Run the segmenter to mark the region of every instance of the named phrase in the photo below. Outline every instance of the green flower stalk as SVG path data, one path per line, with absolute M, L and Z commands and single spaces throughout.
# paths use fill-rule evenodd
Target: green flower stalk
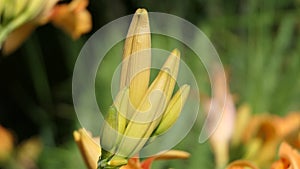
M 190 86 L 186 84 L 180 87 L 180 89 L 172 96 L 175 86 L 180 64 L 180 52 L 176 49 L 173 50 L 161 69 L 154 81 L 149 85 L 150 77 L 151 55 L 151 38 L 148 14 L 145 9 L 138 9 L 134 15 L 126 38 L 124 47 L 122 68 L 120 80 L 120 90 L 108 112 L 106 118 L 106 122 L 102 128 L 101 137 L 102 154 L 99 159 L 98 164 L 98 169 L 111 168 L 118 168 L 126 164 L 129 158 L 136 155 L 152 137 L 151 141 L 155 140 L 155 137 L 167 131 L 176 121 L 179 116 L 190 91 Z

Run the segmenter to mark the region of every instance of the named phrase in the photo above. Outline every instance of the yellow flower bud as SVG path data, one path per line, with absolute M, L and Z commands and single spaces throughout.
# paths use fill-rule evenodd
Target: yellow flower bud
M 190 88 L 190 86 L 188 85 L 183 85 L 177 92 L 173 97 L 168 105 L 161 121 L 157 129 L 156 130 L 154 135 L 158 135 L 164 132 L 170 128 L 176 121 L 179 116 L 182 109 L 189 94 Z
M 146 94 L 140 105 L 129 122 L 125 131 L 124 135 L 126 136 L 121 140 L 118 153 L 123 156 L 129 156 L 133 155 L 139 151 L 146 142 L 149 137 L 160 122 L 161 116 L 165 108 L 168 101 L 166 98 L 167 90 L 169 87 L 169 83 L 171 78 L 170 74 L 168 70 L 162 70 L 152 84 Z M 149 100 L 153 101 L 150 104 Z M 142 114 L 143 118 L 140 118 Z M 141 121 L 145 120 L 145 122 Z M 154 90 L 155 94 L 153 92 Z
M 107 164 L 112 167 L 116 167 L 120 166 L 125 165 L 128 163 L 128 160 L 124 158 L 116 156 L 114 156 Z
M 159 73 L 150 86 L 149 85 L 151 58 L 151 46 L 149 21 L 146 9 L 138 9 L 134 15 L 125 41 L 121 74 L 120 81 L 120 91 L 114 101 L 114 103 L 108 113 L 107 119 L 107 123 L 103 128 L 101 139 L 101 143 L 109 152 L 103 150 L 103 154 L 98 164 L 99 168 L 112 168 L 121 166 L 127 164 L 127 159 L 136 154 L 140 151 L 158 126 L 158 132 L 165 132 L 177 119 L 189 94 L 190 87 L 187 85 L 183 85 L 174 96 L 173 99 L 171 99 L 178 75 L 180 60 L 180 53 L 178 49 L 174 49 L 163 65 Z M 175 154 L 166 154 L 167 157 L 174 158 L 187 158 L 190 154 L 181 154 L 177 152 L 172 152 Z
M 114 104 L 115 104 L 116 107 L 118 112 L 118 131 L 121 135 L 122 134 L 124 133 L 127 122 L 126 115 L 127 115 L 127 111 L 129 100 L 129 90 L 128 88 L 124 88 L 117 97 Z
M 138 9 L 134 15 L 128 31 L 127 37 L 125 41 L 124 49 L 123 54 L 123 59 L 121 75 L 120 86 L 121 91 L 125 86 L 129 86 L 130 91 L 129 92 L 131 104 L 136 108 L 139 104 L 141 100 L 144 96 L 148 88 L 150 76 L 151 56 L 151 40 L 150 29 L 147 10 L 143 9 Z

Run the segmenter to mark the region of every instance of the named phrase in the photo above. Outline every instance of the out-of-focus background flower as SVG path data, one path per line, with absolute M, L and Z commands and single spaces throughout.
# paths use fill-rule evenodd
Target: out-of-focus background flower
M 88 22 L 79 22 L 77 26 L 75 21 L 88 15 L 84 3 L 80 7 L 66 6 L 71 0 L 59 1 L 59 7 L 52 11 L 50 19 L 38 24 L 27 34 L 26 28 L 20 31 L 22 35 L 26 33 L 26 37 L 15 50 L 5 54 L 3 52 L 5 45 L 2 46 L 2 53 L 0 61 L 0 168 L 11 169 L 51 169 L 55 168 L 74 169 L 81 169 L 85 166 L 72 136 L 73 130 L 80 128 L 72 103 L 72 94 L 71 90 L 72 74 L 75 62 L 81 48 L 87 39 L 102 26 L 111 21 L 125 15 L 132 14 L 137 8 L 144 7 L 150 12 L 163 12 L 179 16 L 191 22 L 200 28 L 209 38 L 217 50 L 228 74 L 228 82 L 232 99 L 237 110 L 234 129 L 233 133 L 229 142 L 228 155 L 228 160 L 245 159 L 253 162 L 261 168 L 270 168 L 271 163 L 279 159 L 278 155 L 280 143 L 286 141 L 299 151 L 300 145 L 299 123 L 300 97 L 300 0 L 271 1 L 245 0 L 226 1 L 216 0 L 162 1 L 156 0 L 140 1 L 128 0 L 124 1 L 120 0 L 102 1 L 90 0 L 87 9 L 92 17 L 92 24 Z M 198 124 L 176 148 L 187 151 L 192 154 L 188 160 L 170 161 L 155 162 L 153 168 L 214 168 L 216 164 L 213 141 L 199 144 L 198 139 L 200 130 Z M 204 67 L 199 67 L 200 62 L 190 50 L 177 41 L 154 35 L 152 39 L 152 46 L 170 51 L 175 48 L 179 48 L 183 59 L 192 69 L 196 73 L 200 91 L 202 95 L 210 96 L 210 84 Z M 116 53 L 111 52 L 105 61 L 104 73 L 98 73 L 96 85 L 96 94 L 101 103 L 100 108 L 106 110 L 111 103 L 109 93 L 110 79 L 113 72 L 115 63 L 121 60 L 121 45 L 116 45 L 120 50 Z M 72 30 L 87 30 L 87 24 L 93 25 L 90 32 L 79 37 L 82 34 Z M 204 111 L 202 107 L 199 115 L 204 118 Z M 79 11 L 85 11 L 82 15 L 73 15 Z M 201 118 L 197 123 L 202 124 Z M 0 0 L 0 9 L 3 4 Z M 70 17 L 75 17 L 70 22 Z

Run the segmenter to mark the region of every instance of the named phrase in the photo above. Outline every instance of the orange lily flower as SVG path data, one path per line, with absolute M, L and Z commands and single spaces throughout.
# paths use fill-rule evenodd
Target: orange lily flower
M 85 161 L 85 162 L 89 169 L 96 169 L 99 156 L 101 156 L 101 152 L 100 139 L 98 138 L 93 138 L 89 132 L 88 133 L 85 129 L 81 129 L 77 131 L 74 131 L 73 135 L 76 142 Z M 185 159 L 189 158 L 190 154 L 186 152 L 177 150 L 171 150 L 152 157 L 150 157 L 145 160 L 141 162 L 137 156 L 133 157 L 134 158 L 129 159 L 127 165 L 121 167 L 120 169 L 150 169 L 152 163 L 156 160 L 160 160 L 181 159 Z
M 78 39 L 82 34 L 90 31 L 92 27 L 91 15 L 86 8 L 88 5 L 89 1 L 87 0 L 73 0 L 71 3 L 67 4 L 56 5 L 53 9 L 52 15 L 50 17 L 50 21 L 57 27 L 62 29 L 74 39 Z
M 272 164 L 271 169 L 300 169 L 300 156 L 299 152 L 295 149 L 293 149 L 290 145 L 285 142 L 282 142 L 279 149 L 279 153 L 280 159 Z
M 243 106 L 238 112 L 236 128 L 243 128 L 242 131 L 238 131 L 233 138 L 233 145 L 236 146 L 242 141 L 245 146 L 246 144 L 246 152 L 244 158 L 250 160 L 255 163 L 261 167 L 266 167 L 270 165 L 275 156 L 277 147 L 282 140 L 286 140 L 296 146 L 300 139 L 298 138 L 300 127 L 300 114 L 296 112 L 291 112 L 285 117 L 281 117 L 274 115 L 257 115 L 251 116 L 250 112 L 250 108 L 247 106 Z M 248 132 L 244 132 L 246 128 Z

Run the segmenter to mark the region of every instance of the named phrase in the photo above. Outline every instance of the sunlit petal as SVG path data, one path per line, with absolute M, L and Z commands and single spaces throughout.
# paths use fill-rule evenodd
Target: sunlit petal
M 85 129 L 81 129 L 77 131 L 74 131 L 74 134 L 73 132 L 74 139 L 78 146 L 85 161 L 89 169 L 96 169 L 97 167 L 97 162 L 101 153 L 101 148 L 99 144 L 99 142 L 97 142 L 89 135 Z

